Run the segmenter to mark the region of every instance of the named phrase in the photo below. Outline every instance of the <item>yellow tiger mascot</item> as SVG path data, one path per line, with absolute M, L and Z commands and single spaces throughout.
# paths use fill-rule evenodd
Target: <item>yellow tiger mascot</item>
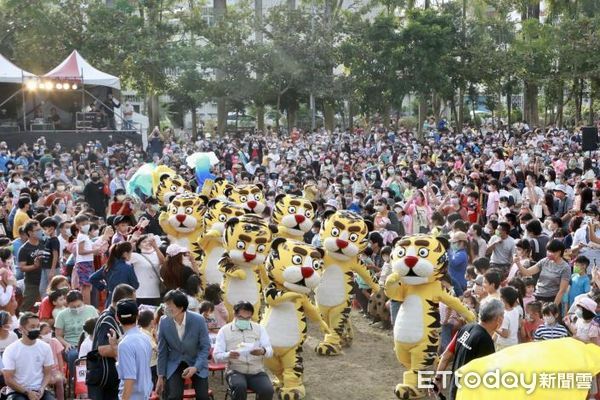
M 208 200 L 205 196 L 198 195 L 188 192 L 176 196 L 168 205 L 167 210 L 162 212 L 159 217 L 159 224 L 169 239 L 171 243 L 175 243 L 190 249 L 192 248 L 192 244 L 203 230 L 203 216 L 205 212 L 205 206 Z
M 314 247 L 301 242 L 283 238 L 277 238 L 272 241 L 271 251 L 267 260 L 266 267 L 270 282 L 265 291 L 266 312 L 260 324 L 265 327 L 273 348 L 273 357 L 265 360 L 266 365 L 276 378 L 274 384 L 279 391 L 281 400 L 297 400 L 305 397 L 305 389 L 303 383 L 303 368 L 302 347 L 307 335 L 307 316 L 319 324 L 324 333 L 330 332 L 326 323 L 308 297 L 317 286 L 320 280 L 319 273 L 322 265 L 324 253 L 323 249 Z
M 158 165 L 152 173 L 153 193 L 161 207 L 162 206 L 167 206 L 178 194 L 182 194 L 188 192 L 192 192 L 191 186 L 172 169 L 163 165 Z
M 225 252 L 219 262 L 219 268 L 223 276 L 222 289 L 224 293 L 223 299 L 231 320 L 234 315 L 233 306 L 240 301 L 247 301 L 254 305 L 254 321 L 258 321 L 261 303 L 262 286 L 267 284 L 268 280 L 264 265 L 271 246 L 272 234 L 269 226 L 262 217 L 251 214 L 246 214 L 242 217 L 231 217 L 225 224 L 225 230 L 223 234 L 223 243 Z
M 302 241 L 304 236 L 312 227 L 313 223 L 313 219 L 317 205 L 299 196 L 284 194 L 276 195 L 272 218 L 272 223 L 277 225 L 278 230 L 277 237 L 281 237 L 291 239 Z
M 442 287 L 440 280 L 446 273 L 448 261 L 447 250 L 450 243 L 444 238 L 427 235 L 415 235 L 402 238 L 395 243 L 391 257 L 392 272 L 385 281 L 385 293 L 391 299 L 402 303 L 396 317 L 393 332 L 397 359 L 406 369 L 403 375 L 403 383 L 396 386 L 395 393 L 399 399 L 414 399 L 427 396 L 426 391 L 417 388 L 419 370 L 427 369 L 433 365 L 437 357 L 440 326 L 439 301 L 458 312 L 469 322 L 474 321 L 475 317 L 458 299 L 445 291 Z
M 241 185 L 225 188 L 224 193 L 229 200 L 239 205 L 248 213 L 260 215 L 264 212 L 267 206 L 263 192 L 263 186 L 260 184 L 247 184 L 245 185 Z
M 340 355 L 342 345 L 349 346 L 352 340 L 352 330 L 350 318 L 351 305 L 350 300 L 354 278 L 353 273 L 357 273 L 371 288 L 375 292 L 379 291 L 379 287 L 358 257 L 368 244 L 368 227 L 366 223 L 358 214 L 348 211 L 330 211 L 323 214 L 324 221 L 321 230 L 321 239 L 325 251 L 323 271 L 320 284 L 316 290 L 316 301 L 322 317 L 327 323 L 332 332 L 316 347 L 316 352 L 320 355 Z
M 213 199 L 208 202 L 203 219 L 203 230 L 194 244 L 192 248 L 195 258 L 199 261 L 201 277 L 201 285 L 203 289 L 210 284 L 216 284 L 221 285 L 223 276 L 219 269 L 218 264 L 225 250 L 223 246 L 223 234 L 225 230 L 225 223 L 232 217 L 240 217 L 245 214 L 243 210 L 233 203 L 216 199 Z

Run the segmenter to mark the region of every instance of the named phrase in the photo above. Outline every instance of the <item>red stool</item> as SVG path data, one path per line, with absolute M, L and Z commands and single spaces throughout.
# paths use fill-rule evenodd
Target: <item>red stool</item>
M 184 392 L 183 399 L 194 399 L 195 397 L 195 393 L 194 389 L 185 389 Z M 160 396 L 155 392 L 152 392 L 151 396 L 150 396 L 149 400 L 160 400 Z M 214 400 L 214 395 L 212 389 L 209 389 L 208 392 L 209 399 Z
M 223 363 L 215 363 L 213 359 L 209 359 L 208 366 L 209 371 L 212 372 L 213 377 L 216 371 L 221 373 L 221 383 L 224 384 L 224 374 L 227 364 Z

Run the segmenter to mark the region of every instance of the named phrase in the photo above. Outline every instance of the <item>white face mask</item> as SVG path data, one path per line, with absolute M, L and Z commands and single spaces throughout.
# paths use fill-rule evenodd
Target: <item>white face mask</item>
M 543 316 L 544 324 L 547 325 L 551 325 L 555 323 L 556 321 L 555 317 L 550 315 L 551 316 Z
M 90 228 L 90 224 L 86 224 L 82 226 L 81 227 L 81 231 L 83 234 L 87 234 L 88 233 Z

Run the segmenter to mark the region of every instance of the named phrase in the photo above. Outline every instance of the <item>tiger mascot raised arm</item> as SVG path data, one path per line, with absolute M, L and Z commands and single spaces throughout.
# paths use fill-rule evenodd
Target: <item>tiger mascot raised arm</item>
M 192 251 L 200 266 L 201 282 L 202 289 L 211 284 L 217 284 L 221 286 L 223 275 L 219 268 L 218 264 L 225 250 L 223 246 L 223 234 L 225 230 L 225 224 L 231 217 L 240 217 L 245 214 L 243 210 L 236 205 L 228 201 L 222 201 L 217 199 L 213 199 L 208 202 L 203 219 L 203 229 L 198 238 L 192 246 Z
M 185 247 L 190 251 L 192 247 L 192 244 L 203 230 L 203 218 L 205 211 L 205 206 L 208 200 L 205 196 L 198 195 L 190 192 L 178 195 L 169 203 L 166 211 L 161 212 L 159 219 L 159 224 L 169 239 L 171 243 L 175 243 Z
M 440 327 L 439 302 L 443 303 L 460 314 L 469 322 L 475 321 L 475 316 L 459 299 L 449 294 L 443 289 L 440 279 L 446 274 L 448 261 L 447 250 L 450 244 L 445 238 L 428 235 L 416 235 L 405 237 L 396 241 L 391 256 L 392 273 L 388 277 L 385 283 L 385 293 L 391 299 L 402 303 L 396 317 L 393 332 L 396 358 L 406 369 L 403 375 L 403 383 L 396 386 L 395 393 L 399 399 L 414 399 L 427 396 L 426 391 L 417 388 L 418 371 L 430 368 L 434 363 L 437 357 Z
M 177 195 L 192 191 L 191 186 L 180 176 L 172 169 L 163 165 L 158 165 L 152 173 L 152 185 L 154 197 L 156 198 L 160 206 L 167 206 Z
M 282 400 L 297 400 L 305 397 L 305 388 L 303 382 L 303 367 L 302 347 L 307 335 L 307 316 L 318 323 L 323 333 L 329 333 L 329 329 L 318 310 L 311 302 L 308 296 L 317 286 L 320 280 L 319 274 L 321 269 L 324 253 L 323 249 L 314 247 L 305 243 L 283 238 L 277 238 L 272 241 L 271 251 L 267 260 L 266 267 L 270 282 L 265 291 L 266 312 L 260 324 L 265 327 L 273 348 L 273 356 L 264 362 L 276 378 L 274 384 L 278 391 Z
M 227 201 L 228 197 L 224 193 L 233 189 L 234 185 L 224 178 L 222 177 L 218 177 L 213 180 L 209 179 L 205 180 L 205 181 L 201 190 L 201 193 L 205 195 L 210 199 L 217 199 L 223 201 Z
M 379 287 L 358 257 L 360 252 L 364 251 L 368 243 L 368 227 L 366 223 L 358 214 L 348 211 L 330 211 L 324 213 L 321 231 L 321 239 L 325 252 L 323 270 L 320 283 L 315 292 L 317 305 L 323 318 L 329 326 L 331 333 L 326 335 L 324 340 L 316 348 L 317 354 L 327 356 L 340 354 L 342 345 L 349 346 L 352 340 L 352 328 L 350 318 L 351 305 L 350 298 L 353 287 L 354 273 L 358 274 L 371 288 L 375 292 L 379 291 Z
M 299 196 L 284 194 L 276 195 L 274 207 L 272 214 L 272 223 L 276 225 L 278 229 L 277 237 L 280 237 L 302 241 L 304 236 L 313 226 L 313 218 L 317 209 L 317 205 Z
M 219 269 L 223 275 L 222 289 L 224 293 L 223 302 L 228 311 L 230 320 L 234 317 L 233 306 L 240 301 L 250 302 L 254 307 L 253 320 L 258 322 L 261 305 L 262 287 L 268 283 L 268 279 L 264 265 L 271 246 L 272 232 L 269 226 L 263 218 L 252 214 L 246 214 L 240 217 L 232 217 L 225 224 L 225 230 L 223 234 L 223 243 L 225 252 L 219 262 Z
M 262 184 L 248 184 L 244 185 L 239 185 L 225 188 L 224 193 L 229 200 L 243 208 L 248 213 L 260 215 L 266 210 L 267 206 L 263 192 L 263 188 Z

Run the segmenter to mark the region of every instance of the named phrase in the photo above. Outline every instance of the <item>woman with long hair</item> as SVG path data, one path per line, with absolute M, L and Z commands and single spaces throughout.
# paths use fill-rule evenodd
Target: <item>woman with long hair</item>
M 157 306 L 161 304 L 160 281 L 160 271 L 165 262 L 165 258 L 159 248 L 159 241 L 156 240 L 154 235 L 149 235 L 145 234 L 140 236 L 135 244 L 135 252 L 132 252 L 130 261 L 133 266 L 136 275 L 140 286 L 136 292 L 136 300 L 139 305 L 143 304 Z
M 101 268 L 91 275 L 89 280 L 91 284 L 99 290 L 107 289 L 106 307 L 109 307 L 112 297 L 112 292 L 117 285 L 124 283 L 129 285 L 136 289 L 139 289 L 139 283 L 133 267 L 129 262 L 133 249 L 133 247 L 130 242 L 121 242 L 114 245 L 110 248 L 109 255 L 106 265 Z
M 197 275 L 198 271 L 194 258 L 190 256 L 190 252 L 187 248 L 174 244 L 170 244 L 166 251 L 167 256 L 164 266 L 161 270 L 160 275 L 163 280 L 166 290 L 180 289 L 184 289 L 188 281 L 193 275 Z

